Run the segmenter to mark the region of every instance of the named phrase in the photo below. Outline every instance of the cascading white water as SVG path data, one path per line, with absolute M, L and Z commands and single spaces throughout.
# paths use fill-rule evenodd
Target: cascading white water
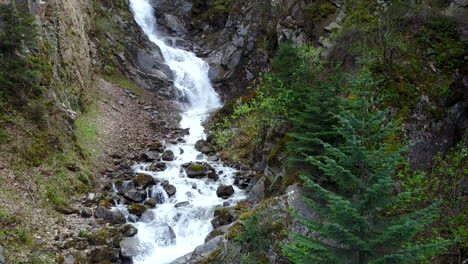
M 210 221 L 217 206 L 222 206 L 226 201 L 233 205 L 244 198 L 244 193 L 235 186 L 235 194 L 228 200 L 223 200 L 216 195 L 216 190 L 219 185 L 233 185 L 235 169 L 226 166 L 221 162 L 209 162 L 212 167 L 223 172 L 217 182 L 207 179 L 191 179 L 186 176 L 182 169 L 181 165 L 188 162 L 199 161 L 207 162 L 207 158 L 195 149 L 195 143 L 206 136 L 203 131 L 202 122 L 210 110 L 221 106 L 220 100 L 208 79 L 208 64 L 190 52 L 169 46 L 157 34 L 154 10 L 147 0 L 130 0 L 130 6 L 136 21 L 148 36 L 150 40 L 160 47 L 166 62 L 174 73 L 175 86 L 182 94 L 188 103 L 185 111 L 182 115 L 181 128 L 190 128 L 190 135 L 185 137 L 185 143 L 167 146 L 177 155 L 175 160 L 167 164 L 167 169 L 162 172 L 152 172 L 147 170 L 148 164 L 140 164 L 134 168 L 136 172 L 150 174 L 161 182 L 165 180 L 176 187 L 177 191 L 173 197 L 168 198 L 161 186 L 156 186 L 152 192 L 153 196 L 158 195 L 165 200 L 163 204 L 158 204 L 156 208 L 152 210 L 154 217 L 135 224 L 138 229 L 137 238 L 139 242 L 141 254 L 133 259 L 135 263 L 145 263 L 158 264 L 167 263 L 194 250 L 196 246 L 203 244 L 205 238 L 212 229 Z M 188 201 L 189 205 L 176 208 L 175 204 Z

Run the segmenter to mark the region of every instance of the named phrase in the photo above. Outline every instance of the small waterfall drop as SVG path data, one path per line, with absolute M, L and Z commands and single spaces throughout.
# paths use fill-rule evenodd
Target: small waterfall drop
M 130 0 L 130 6 L 136 21 L 152 42 L 159 46 L 166 62 L 174 74 L 174 84 L 187 103 L 185 111 L 182 115 L 181 128 L 190 128 L 190 134 L 184 138 L 185 142 L 166 147 L 176 153 L 176 160 L 167 163 L 167 170 L 159 172 L 148 171 L 149 164 L 140 164 L 134 167 L 135 172 L 149 174 L 161 182 L 167 181 L 176 187 L 176 195 L 168 197 L 160 184 L 152 189 L 152 196 L 164 198 L 164 202 L 149 211 L 154 214 L 152 218 L 143 220 L 134 224 L 138 229 L 137 237 L 141 253 L 133 259 L 136 264 L 163 264 L 168 263 L 194 250 L 196 246 L 203 244 L 206 237 L 212 229 L 211 221 L 215 208 L 227 202 L 232 206 L 246 197 L 244 192 L 235 186 L 235 194 L 226 201 L 216 196 L 216 190 L 219 185 L 233 185 L 235 169 L 226 166 L 220 161 L 215 162 L 207 160 L 207 157 L 196 150 L 194 145 L 197 141 L 206 137 L 202 124 L 210 110 L 220 107 L 221 103 L 218 95 L 214 90 L 208 77 L 209 65 L 193 53 L 168 45 L 157 33 L 153 7 L 147 2 L 151 0 Z M 216 171 L 224 171 L 217 182 L 210 179 L 194 179 L 188 178 L 182 168 L 184 163 L 200 161 L 209 163 Z M 184 202 L 189 202 L 181 206 L 176 206 Z M 120 208 L 125 212 L 125 208 Z

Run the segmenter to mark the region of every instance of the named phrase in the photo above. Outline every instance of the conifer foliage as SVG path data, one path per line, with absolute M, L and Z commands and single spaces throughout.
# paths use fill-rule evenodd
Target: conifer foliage
M 295 216 L 314 233 L 307 237 L 296 234 L 291 244 L 285 245 L 284 252 L 294 263 L 362 263 L 418 263 L 427 257 L 439 253 L 448 247 L 451 241 L 439 240 L 426 244 L 412 243 L 416 235 L 437 217 L 437 205 L 432 205 L 424 209 L 397 216 L 386 216 L 386 209 L 395 204 L 405 194 L 393 195 L 394 183 L 392 179 L 396 166 L 401 160 L 404 147 L 392 143 L 389 138 L 396 133 L 397 123 L 387 120 L 387 113 L 376 109 L 376 104 L 368 91 L 379 83 L 373 81 L 368 72 L 364 71 L 350 82 L 351 86 L 349 96 L 343 100 L 336 116 L 337 123 L 333 127 L 331 133 L 335 133 L 340 140 L 334 140 L 328 137 L 316 136 L 313 131 L 308 133 L 310 137 L 296 136 L 297 145 L 313 142 L 322 146 L 323 151 L 305 153 L 304 161 L 316 168 L 318 173 L 328 180 L 326 184 L 318 184 L 316 175 L 306 171 L 301 176 L 306 186 L 314 193 L 313 197 L 304 198 L 309 205 L 320 214 L 321 219 L 308 219 L 299 215 Z M 315 120 L 313 124 L 304 127 L 320 126 L 320 120 Z

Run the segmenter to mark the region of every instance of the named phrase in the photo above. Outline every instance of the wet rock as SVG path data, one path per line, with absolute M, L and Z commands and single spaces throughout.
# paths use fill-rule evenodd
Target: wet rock
M 195 145 L 195 149 L 201 152 L 202 148 L 205 146 L 206 142 L 205 140 L 198 140 Z
M 215 181 L 219 180 L 219 178 L 218 174 L 214 171 L 210 171 L 207 176 L 208 176 L 208 178 L 213 180 Z
M 139 174 L 135 177 L 134 181 L 136 186 L 141 186 L 139 187 L 145 188 L 151 185 L 155 185 L 156 183 L 155 179 L 150 175 L 146 174 Z
M 96 211 L 95 213 L 95 217 L 101 219 L 102 219 L 107 222 L 114 224 L 124 224 L 126 221 L 125 216 L 119 211 L 113 211 L 102 206 L 99 206 Z
M 139 219 L 136 215 L 129 214 L 127 217 L 127 221 L 131 223 L 136 223 L 140 220 Z
M 187 175 L 187 177 L 192 178 L 202 178 L 207 176 L 209 171 L 207 166 L 200 164 L 191 164 L 185 168 L 185 171 Z
M 234 185 L 238 186 L 241 189 L 246 189 L 249 185 L 251 181 L 252 178 L 255 178 L 255 176 L 248 174 L 245 172 L 237 172 L 235 176 L 235 178 Z
M 173 161 L 175 158 L 175 153 L 174 155 L 173 151 L 169 150 L 165 150 L 162 155 L 162 160 L 167 161 Z
M 151 210 L 147 210 L 145 213 L 144 212 L 140 218 L 140 221 L 145 223 L 149 223 L 153 221 L 155 218 L 155 212 Z
M 111 262 L 113 263 L 118 261 L 119 259 L 119 251 L 118 249 L 105 246 L 103 246 L 96 248 L 92 249 L 88 255 L 91 261 L 95 263 L 99 263 L 107 261 L 107 262 Z
M 223 225 L 225 226 L 221 226 L 215 229 L 211 232 L 208 235 L 205 239 L 205 242 L 207 242 L 214 238 L 218 236 L 223 235 L 228 232 L 229 226 L 227 225 Z
M 214 148 L 210 146 L 204 146 L 201 150 L 202 153 L 207 155 L 211 155 L 215 153 L 216 152 Z
M 198 260 L 206 259 L 208 257 L 217 249 L 218 249 L 221 244 L 221 240 L 222 236 L 219 236 L 212 239 L 206 243 L 195 248 L 191 259 L 195 259 L 195 262 L 198 263 L 197 259 Z
M 131 190 L 135 188 L 135 183 L 132 181 L 123 181 L 119 180 L 115 182 L 114 185 L 118 195 L 122 195 Z
M 167 246 L 172 245 L 174 244 L 176 239 L 176 235 L 172 228 L 168 225 L 164 223 L 160 223 L 154 222 L 155 223 L 151 224 L 152 233 L 155 234 L 155 239 L 154 241 L 160 246 Z
M 167 164 L 164 162 L 157 162 L 152 164 L 151 164 L 149 168 L 149 170 L 154 171 L 163 171 L 167 169 Z
M 221 226 L 223 226 L 232 223 L 235 219 L 235 218 L 231 213 L 229 209 L 230 208 L 219 208 L 215 210 L 214 214 L 214 218 L 211 222 L 213 226 L 215 229 Z
M 193 252 L 191 252 L 187 254 L 181 257 L 180 257 L 173 261 L 168 264 L 186 264 L 191 263 L 190 260 L 191 257 Z
M 141 157 L 142 159 L 143 160 L 147 162 L 151 162 L 156 160 L 160 160 L 161 159 L 161 155 L 158 152 L 154 151 L 148 151 L 144 153 L 143 153 Z
M 232 185 L 226 186 L 227 185 L 222 185 L 220 186 L 219 186 L 216 192 L 217 196 L 224 199 L 227 199 L 234 194 L 234 189 Z
M 120 230 L 123 235 L 123 236 L 127 237 L 131 237 L 135 236 L 138 232 L 138 229 L 133 226 L 134 225 L 128 224 L 126 225 L 124 225 Z
M 151 208 L 155 208 L 158 202 L 159 201 L 155 198 L 151 198 L 151 199 L 146 200 L 144 204 L 149 207 Z
M 187 201 L 183 201 L 185 202 L 180 202 L 176 204 L 175 203 L 175 208 L 178 208 L 188 206 L 190 203 Z
M 210 161 L 215 162 L 220 160 L 218 159 L 220 159 L 218 155 L 211 155 L 213 156 L 210 156 L 207 158 L 209 162 Z
M 137 203 L 133 203 L 128 209 L 129 213 L 132 214 L 139 216 L 141 216 L 147 209 L 144 205 Z
M 92 216 L 92 213 L 90 209 L 85 207 L 86 208 L 82 208 L 80 214 L 83 218 L 88 218 Z
M 147 197 L 147 192 L 143 190 L 140 191 L 135 189 L 132 189 L 124 194 L 124 197 L 129 200 L 134 202 L 139 203 L 143 202 Z
M 143 253 L 142 249 L 140 246 L 140 242 L 137 237 L 133 236 L 134 237 L 127 237 L 123 239 L 120 243 L 120 253 L 123 257 L 130 258 L 134 257 L 142 253 Z
M 166 192 L 169 197 L 173 196 L 176 192 L 176 188 L 175 186 L 170 184 L 166 181 L 162 184 L 163 188 Z

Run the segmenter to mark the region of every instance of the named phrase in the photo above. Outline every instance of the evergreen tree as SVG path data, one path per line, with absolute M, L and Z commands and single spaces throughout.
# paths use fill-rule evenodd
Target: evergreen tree
M 352 81 L 351 95 L 344 102 L 344 106 L 336 117 L 338 121 L 332 130 L 342 139 L 341 141 L 327 140 L 326 137 L 316 136 L 312 133 L 305 143 L 316 142 L 324 148 L 321 154 L 306 155 L 305 160 L 319 170 L 333 185 L 318 185 L 314 175 L 306 172 L 301 176 L 305 185 L 314 193 L 313 197 L 304 198 L 307 203 L 321 215 L 320 219 L 308 219 L 297 214 L 298 219 L 314 233 L 310 238 L 296 234 L 292 243 L 284 246 L 285 254 L 295 263 L 375 263 L 417 263 L 429 256 L 439 253 L 449 245 L 450 241 L 442 240 L 425 244 L 411 244 L 416 234 L 438 217 L 435 205 L 403 215 L 390 217 L 385 215 L 385 209 L 396 203 L 403 194 L 393 196 L 393 176 L 396 165 L 400 162 L 403 147 L 394 146 L 388 143 L 388 138 L 396 132 L 397 126 L 395 122 L 387 122 L 386 112 L 377 110 L 368 93 L 370 87 L 377 85 L 371 78 L 369 73 L 365 72 Z M 320 120 L 314 120 L 315 125 L 320 125 Z
M 334 74 L 326 74 L 322 77 L 323 70 L 321 67 L 313 68 L 313 72 L 307 72 L 307 74 L 317 76 L 316 78 L 310 80 L 305 91 L 300 95 L 301 100 L 298 104 L 296 113 L 293 115 L 292 122 L 295 132 L 288 134 L 295 140 L 288 145 L 290 160 L 290 167 L 294 169 L 300 168 L 302 170 L 312 169 L 310 165 L 304 157 L 321 154 L 323 151 L 323 146 L 317 140 L 319 139 L 326 142 L 339 141 L 339 135 L 333 130 L 333 126 L 337 124 L 338 120 L 336 116 L 341 106 L 339 97 L 340 87 L 345 81 L 339 70 Z

